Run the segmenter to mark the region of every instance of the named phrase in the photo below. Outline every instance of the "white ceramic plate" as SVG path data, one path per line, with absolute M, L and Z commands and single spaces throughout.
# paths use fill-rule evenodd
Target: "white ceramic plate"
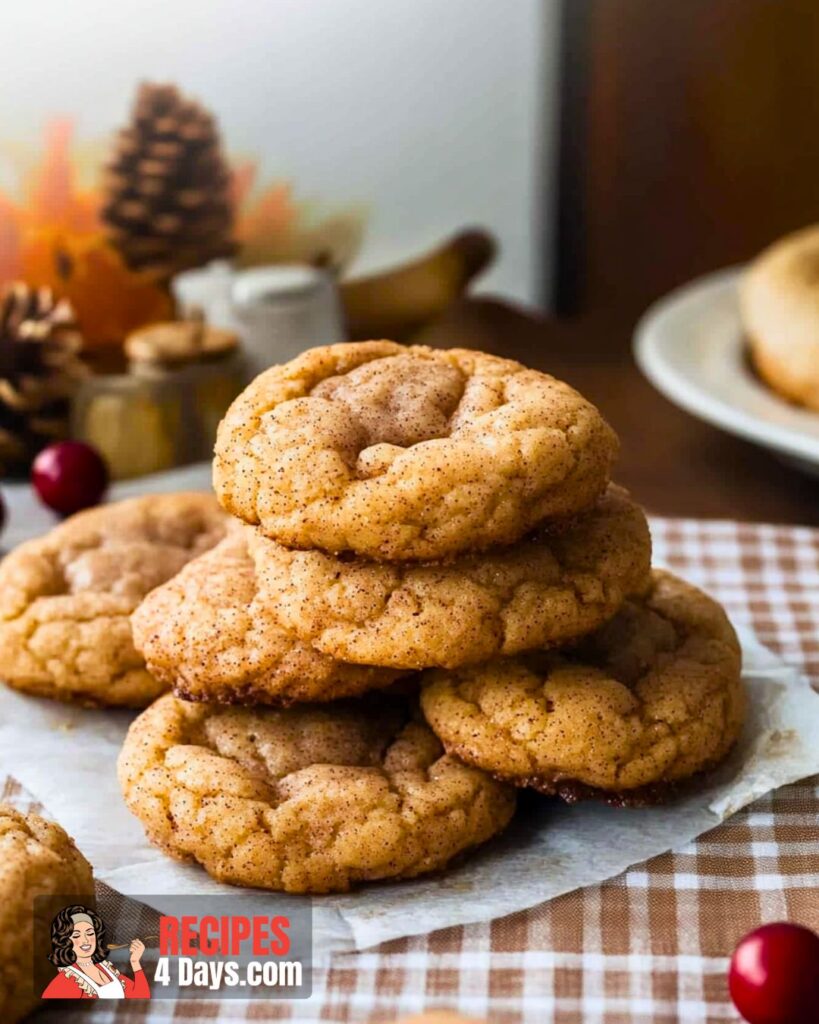
M 775 451 L 780 457 L 815 475 L 819 475 L 819 414 L 797 407 L 778 397 L 753 374 L 746 360 L 736 289 L 742 268 L 731 268 L 699 279 L 673 292 L 652 305 L 638 324 L 635 335 L 635 357 L 644 374 L 669 399 L 692 414 L 729 432 Z

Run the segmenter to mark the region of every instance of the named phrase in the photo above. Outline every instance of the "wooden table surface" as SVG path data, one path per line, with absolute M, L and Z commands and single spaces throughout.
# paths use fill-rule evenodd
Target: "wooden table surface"
M 566 380 L 596 404 L 621 437 L 621 453 L 615 476 L 650 512 L 672 516 L 723 518 L 747 521 L 819 525 L 819 481 L 783 464 L 765 450 L 728 435 L 678 409 L 653 388 L 637 369 L 631 354 L 630 337 L 633 324 L 613 324 L 599 317 L 565 321 L 545 319 L 495 299 L 476 298 L 462 301 L 414 340 L 444 347 L 457 345 L 487 350 L 513 358 Z

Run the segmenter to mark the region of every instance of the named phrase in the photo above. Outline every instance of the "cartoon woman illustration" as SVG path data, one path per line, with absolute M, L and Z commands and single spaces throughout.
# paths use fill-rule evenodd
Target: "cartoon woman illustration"
M 109 949 L 105 939 L 105 926 L 100 916 L 94 911 L 81 905 L 71 905 L 64 908 L 54 917 L 51 927 L 52 953 L 47 957 L 59 971 L 42 993 L 43 999 L 111 999 L 150 998 L 150 988 L 140 962 L 145 946 L 138 938 L 130 943 L 130 962 L 134 978 L 123 975 L 106 959 Z

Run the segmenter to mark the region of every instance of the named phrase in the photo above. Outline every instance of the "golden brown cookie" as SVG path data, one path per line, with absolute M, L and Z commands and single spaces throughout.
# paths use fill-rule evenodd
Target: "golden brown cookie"
M 281 625 L 275 601 L 260 599 L 254 565 L 247 552 L 247 536 L 253 529 L 236 524 L 218 546 L 188 564 L 177 576 L 151 592 L 131 617 L 135 644 L 144 657 L 149 671 L 158 681 L 169 684 L 179 698 L 226 703 L 263 703 L 284 704 L 296 701 L 327 701 L 387 686 L 400 674 L 389 669 L 341 663 L 309 646 Z
M 34 900 L 38 895 L 94 896 L 94 885 L 91 867 L 62 828 L 35 814 L 24 814 L 5 804 L 0 804 L 0 1019 L 6 1024 L 13 1024 L 35 1007 L 37 1000 L 32 988 Z
M 96 508 L 75 515 L 42 537 L 20 545 L 0 563 L 0 677 L 14 688 L 42 696 L 88 705 L 144 706 L 166 688 L 148 673 L 132 642 L 130 615 L 149 591 L 173 576 L 192 558 L 213 546 L 224 534 L 227 519 L 211 494 L 184 493 L 146 496 Z
M 183 702 L 167 694 L 140 715 L 130 728 L 117 767 L 126 804 L 142 822 L 151 841 L 177 857 L 196 860 L 216 879 L 233 884 L 294 892 L 324 893 L 345 891 L 360 881 L 410 877 L 442 868 L 457 855 L 489 839 L 509 822 L 515 806 L 514 790 L 444 755 L 437 739 L 406 702 L 380 696 L 326 706 L 304 705 L 286 709 L 232 708 Z
M 572 651 L 541 655 L 534 658 L 501 661 L 453 672 L 430 672 L 421 695 L 424 714 L 448 752 L 505 780 L 572 800 L 598 794 L 615 803 L 638 803 L 662 797 L 671 784 L 715 765 L 729 752 L 744 721 L 745 697 L 740 677 L 741 660 L 738 640 L 721 606 L 697 589 L 666 572 L 654 571 L 651 590 L 645 598 L 628 602 L 616 617 Z
M 593 630 L 615 614 L 627 596 L 646 590 L 650 577 L 651 543 L 645 515 L 622 488 L 611 486 L 595 508 L 560 529 L 542 529 L 511 546 L 442 563 L 388 563 L 288 549 L 262 536 L 254 534 L 249 545 L 266 603 L 274 604 L 281 621 L 314 647 L 342 660 L 407 669 L 442 666 L 450 668 L 537 648 L 563 644 Z
M 751 265 L 744 277 L 740 289 L 740 303 L 743 325 L 750 344 L 751 357 L 761 377 L 785 398 L 819 411 L 819 225 L 814 225 L 786 236 L 765 250 Z
M 214 484 L 223 507 L 286 546 L 336 553 L 349 550 L 374 559 L 434 559 L 516 541 L 543 519 L 573 515 L 591 505 L 606 487 L 618 440 L 595 408 L 566 384 L 509 360 L 467 350 L 438 350 L 374 341 L 315 348 L 260 375 L 233 403 L 219 429 L 214 464 Z

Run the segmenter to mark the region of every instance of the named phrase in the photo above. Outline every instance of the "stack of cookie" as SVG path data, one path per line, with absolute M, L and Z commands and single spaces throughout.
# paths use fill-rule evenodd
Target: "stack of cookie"
M 220 428 L 213 471 L 218 500 L 234 518 L 223 540 L 149 595 L 132 618 L 135 641 L 154 679 L 173 688 L 134 722 L 120 758 L 120 777 L 126 801 L 154 841 L 174 855 L 195 859 L 224 882 L 304 892 L 342 891 L 361 881 L 412 876 L 437 869 L 502 829 L 514 813 L 516 785 L 570 798 L 602 793 L 613 801 L 644 800 L 724 756 L 743 718 L 738 645 L 723 611 L 701 593 L 666 574 L 651 574 L 649 533 L 644 514 L 610 478 L 618 441 L 596 409 L 567 385 L 510 361 L 479 353 L 368 342 L 315 349 L 258 377 L 233 404 Z

